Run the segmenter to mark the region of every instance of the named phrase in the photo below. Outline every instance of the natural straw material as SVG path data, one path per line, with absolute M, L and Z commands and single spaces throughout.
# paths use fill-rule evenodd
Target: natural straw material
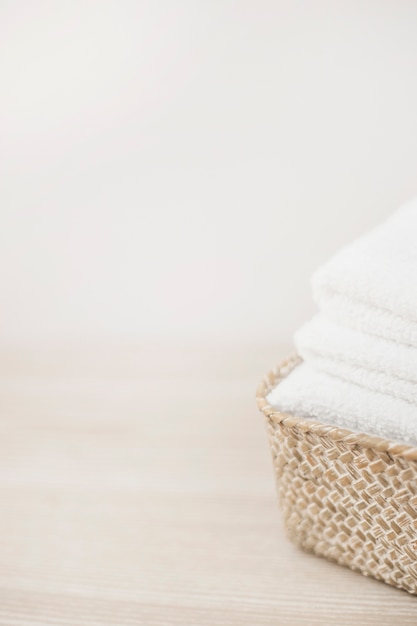
M 259 386 L 257 392 L 258 405 L 265 417 L 272 453 L 278 492 L 288 536 L 302 548 L 417 595 L 417 448 L 392 442 L 365 434 L 357 433 L 279 412 L 268 404 L 266 397 L 270 390 L 300 362 L 300 357 L 294 355 L 270 372 Z

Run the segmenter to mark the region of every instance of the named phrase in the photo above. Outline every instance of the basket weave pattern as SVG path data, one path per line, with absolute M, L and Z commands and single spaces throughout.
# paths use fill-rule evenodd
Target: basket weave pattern
M 266 394 L 301 361 L 295 354 L 267 375 L 257 392 L 258 405 L 265 417 L 279 496 L 288 537 L 305 549 L 417 595 L 417 448 L 350 431 L 281 413 L 267 404 Z

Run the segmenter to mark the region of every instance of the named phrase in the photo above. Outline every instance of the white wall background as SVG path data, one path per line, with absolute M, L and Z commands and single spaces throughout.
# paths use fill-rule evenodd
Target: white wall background
M 0 341 L 111 335 L 147 337 L 183 336 L 252 341 L 286 338 L 313 311 L 308 278 L 316 265 L 357 234 L 379 221 L 417 190 L 417 3 L 410 0 L 295 1 L 291 0 L 111 0 L 30 0 L 0 2 L 0 170 Z

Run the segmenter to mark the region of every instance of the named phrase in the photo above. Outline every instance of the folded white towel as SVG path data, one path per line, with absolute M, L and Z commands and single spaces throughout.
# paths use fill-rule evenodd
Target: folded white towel
M 361 331 L 417 347 L 417 197 L 397 211 L 381 225 L 344 248 L 314 274 L 312 279 L 313 295 L 321 311 L 337 322 Z
M 305 361 L 269 394 L 268 399 L 271 405 L 282 411 L 349 429 L 417 445 L 417 197 L 395 213 L 381 225 L 344 248 L 314 274 L 312 282 L 313 294 L 321 313 L 299 330 L 295 337 L 296 348 Z
M 297 351 L 309 365 L 318 370 L 373 391 L 384 393 L 417 404 L 417 348 L 356 331 L 333 322 L 320 313 L 295 333 L 295 344 Z
M 417 446 L 417 406 L 403 400 L 384 394 L 369 390 L 317 370 L 304 361 L 267 395 L 268 402 L 279 410 L 299 417 L 312 418 L 318 421 L 355 431 L 386 438 L 394 442 L 402 442 Z

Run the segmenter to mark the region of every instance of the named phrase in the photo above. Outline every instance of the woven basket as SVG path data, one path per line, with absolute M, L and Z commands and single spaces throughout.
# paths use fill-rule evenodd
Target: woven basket
M 268 404 L 266 397 L 270 390 L 302 360 L 295 355 L 270 372 L 257 389 L 258 405 L 265 417 L 272 454 L 279 498 L 283 513 L 288 536 L 304 549 L 417 595 L 417 449 L 368 435 L 357 433 L 279 412 Z

